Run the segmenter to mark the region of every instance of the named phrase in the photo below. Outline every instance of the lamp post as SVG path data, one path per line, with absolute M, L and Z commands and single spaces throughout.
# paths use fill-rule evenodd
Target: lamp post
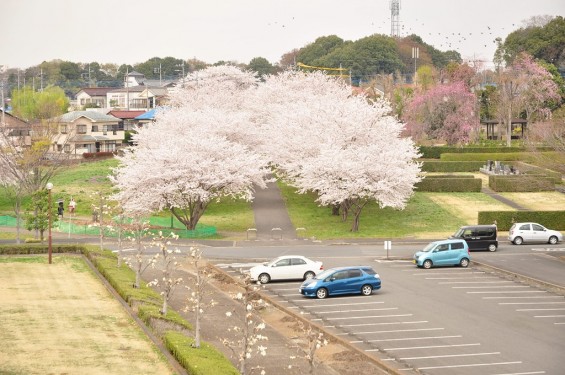
M 51 230 L 52 224 L 52 217 L 51 196 L 51 191 L 53 187 L 53 183 L 47 183 L 46 187 L 48 191 L 48 263 L 52 265 L 52 234 Z

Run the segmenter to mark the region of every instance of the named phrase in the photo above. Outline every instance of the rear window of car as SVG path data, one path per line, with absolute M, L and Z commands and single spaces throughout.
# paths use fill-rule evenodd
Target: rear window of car
M 370 275 L 374 275 L 377 273 L 371 268 L 363 268 L 363 271 L 368 274 Z
M 451 244 L 451 249 L 454 250 L 459 249 L 463 249 L 464 247 L 463 243 L 461 242 L 454 242 L 452 243 Z
M 523 224 L 525 225 L 521 225 L 519 229 L 522 230 L 530 230 L 530 224 Z

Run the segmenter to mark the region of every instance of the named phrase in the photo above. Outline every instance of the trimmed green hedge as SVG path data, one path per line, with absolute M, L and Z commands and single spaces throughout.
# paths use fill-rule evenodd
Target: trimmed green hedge
M 565 211 L 482 211 L 478 213 L 478 224 L 491 224 L 496 221 L 498 229 L 504 231 L 508 231 L 514 222 L 535 222 L 552 229 L 557 230 L 565 230 Z
M 181 365 L 185 368 L 190 375 L 235 375 L 239 374 L 238 370 L 229 362 L 213 347 L 207 343 L 201 342 L 200 348 L 193 348 L 194 340 L 178 332 L 172 331 L 167 331 L 163 337 L 164 344 Z
M 499 192 L 526 192 L 549 191 L 555 190 L 555 184 L 553 178 L 541 175 L 489 175 L 489 187 L 493 190 Z
M 555 184 L 562 184 L 562 178 L 561 173 L 555 171 L 540 167 L 534 165 L 519 161 L 510 163 L 521 173 L 542 175 L 552 178 Z
M 414 186 L 418 191 L 427 192 L 481 192 L 482 180 L 480 179 L 473 178 L 473 176 L 468 177 L 438 176 L 428 176 Z
M 420 146 L 419 149 L 423 159 L 424 158 L 439 159 L 443 153 L 447 153 L 456 154 L 469 153 L 473 154 L 482 153 L 517 153 L 527 151 L 524 147 L 507 147 L 503 146 L 497 147 L 462 147 L 440 146 Z M 543 149 L 545 151 L 550 149 Z
M 499 153 L 483 153 L 479 154 L 469 153 L 464 154 L 452 153 L 442 153 L 440 160 L 447 161 L 481 161 L 486 162 L 487 160 L 502 161 L 513 161 L 534 162 L 539 159 L 539 153 L 527 152 L 503 152 Z M 554 157 L 558 154 L 555 152 L 543 152 L 543 155 L 549 158 Z
M 447 173 L 452 172 L 478 172 L 485 163 L 481 161 L 451 161 L 429 160 L 422 160 L 422 166 L 421 170 L 425 172 L 443 172 Z

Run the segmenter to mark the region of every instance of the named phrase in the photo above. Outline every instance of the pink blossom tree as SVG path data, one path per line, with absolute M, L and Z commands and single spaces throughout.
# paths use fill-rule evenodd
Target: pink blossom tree
M 426 139 L 441 140 L 451 145 L 468 143 L 477 132 L 479 125 L 479 118 L 475 111 L 476 99 L 475 95 L 469 91 L 464 82 L 460 81 L 444 85 L 438 85 L 423 93 L 416 94 L 403 114 L 406 122 L 406 134 L 411 136 L 416 140 L 422 141 Z

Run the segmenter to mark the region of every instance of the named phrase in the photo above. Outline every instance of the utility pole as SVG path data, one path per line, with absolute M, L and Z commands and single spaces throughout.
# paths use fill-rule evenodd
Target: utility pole
M 419 47 L 412 47 L 412 57 L 414 60 L 414 82 L 416 78 L 417 66 L 417 60 L 419 57 Z

